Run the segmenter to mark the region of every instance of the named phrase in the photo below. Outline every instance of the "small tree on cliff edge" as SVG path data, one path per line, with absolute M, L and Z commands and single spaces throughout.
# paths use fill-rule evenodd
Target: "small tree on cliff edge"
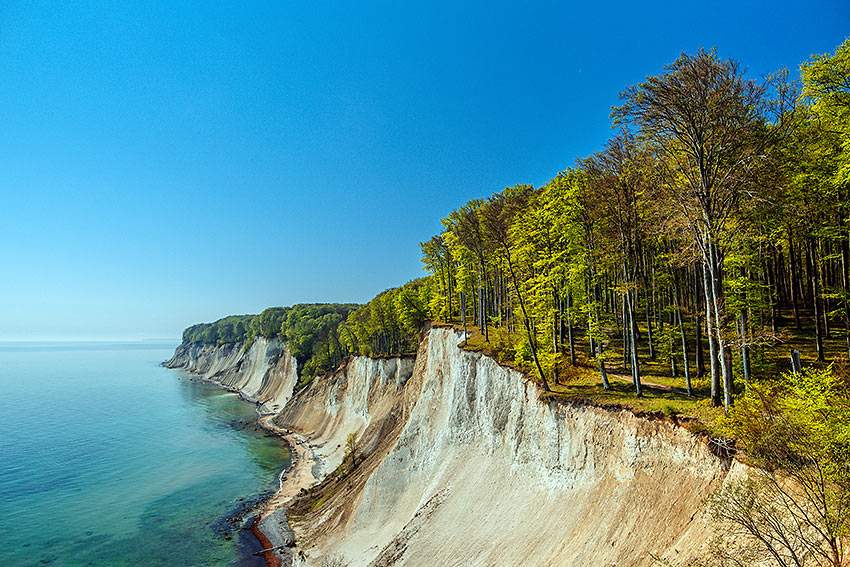
M 352 469 L 356 466 L 357 453 L 360 448 L 358 441 L 356 432 L 352 432 L 347 435 L 345 447 L 346 449 L 344 460 L 350 460 L 351 465 Z

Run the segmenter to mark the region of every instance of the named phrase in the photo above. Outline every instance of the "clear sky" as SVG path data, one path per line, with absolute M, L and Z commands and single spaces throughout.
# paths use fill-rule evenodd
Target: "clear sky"
M 601 147 L 610 134 L 609 111 L 623 88 L 659 71 L 681 52 L 716 46 L 721 56 L 738 58 L 755 78 L 785 66 L 794 70 L 813 53 L 832 52 L 850 33 L 850 5 L 845 0 L 696 2 L 370 2 L 317 1 L 287 2 L 54 2 L 5 0 L 0 11 L 0 339 L 177 337 L 188 324 L 300 302 L 366 301 L 380 291 L 422 275 L 417 244 L 440 231 L 439 219 L 466 201 L 520 182 L 539 184 Z

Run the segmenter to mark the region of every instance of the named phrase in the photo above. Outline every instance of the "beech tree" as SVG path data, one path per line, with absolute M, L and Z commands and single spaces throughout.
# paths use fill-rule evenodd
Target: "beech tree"
M 695 55 L 683 54 L 660 74 L 621 93 L 623 104 L 611 113 L 617 124 L 635 126 L 644 137 L 658 149 L 664 190 L 679 229 L 689 234 L 700 252 L 706 273 L 704 291 L 706 297 L 708 328 L 716 339 L 711 348 L 714 404 L 718 404 L 717 367 L 721 369 L 724 406 L 731 407 L 734 392 L 731 359 L 727 334 L 727 317 L 723 284 L 724 265 L 733 222 L 742 198 L 752 187 L 753 172 L 764 152 L 763 125 L 766 112 L 766 87 L 744 77 L 737 61 L 719 59 L 715 52 L 701 50 Z
M 645 207 L 641 201 L 647 188 L 645 156 L 630 133 L 623 131 L 610 140 L 603 151 L 595 154 L 584 162 L 585 169 L 598 187 L 596 193 L 606 212 L 606 222 L 613 255 L 620 266 L 623 325 L 624 367 L 627 361 L 631 369 L 632 379 L 637 396 L 641 396 L 640 366 L 637 353 L 638 325 L 635 316 L 641 250 L 644 238 Z M 651 334 L 651 326 L 646 331 Z
M 510 229 L 514 215 L 526 205 L 533 188 L 527 185 L 517 185 L 490 197 L 483 205 L 481 209 L 482 217 L 487 237 L 493 249 L 497 251 L 507 266 L 517 301 L 520 306 L 523 316 L 523 323 L 534 363 L 545 390 L 550 391 L 549 384 L 541 365 L 538 354 L 536 333 L 532 329 L 532 322 L 529 315 L 524 296 L 520 289 L 519 280 L 514 260 L 515 249 L 510 234 Z

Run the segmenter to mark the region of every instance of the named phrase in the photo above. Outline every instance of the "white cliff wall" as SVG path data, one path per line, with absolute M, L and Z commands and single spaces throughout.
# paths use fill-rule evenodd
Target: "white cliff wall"
M 315 432 L 315 438 L 339 446 L 350 431 L 363 432 L 377 408 L 400 414 L 400 434 L 358 492 L 348 497 L 346 513 L 321 510 L 294 528 L 311 565 L 320 565 L 323 556 L 341 554 L 352 565 L 561 566 L 606 565 L 653 565 L 652 552 L 680 562 L 701 555 L 710 532 L 702 508 L 704 498 L 726 477 L 729 466 L 710 453 L 703 443 L 683 429 L 663 421 L 650 421 L 625 412 L 540 401 L 537 387 L 487 357 L 458 349 L 459 336 L 452 330 L 434 328 L 421 345 L 414 372 L 406 389 L 382 368 L 390 361 L 358 359 L 312 395 L 311 403 L 293 409 L 304 400 L 294 400 L 283 413 L 289 423 Z
M 401 416 L 400 406 L 406 397 L 406 385 L 413 373 L 414 358 L 380 358 L 354 357 L 343 367 L 331 376 L 316 379 L 307 390 L 301 393 L 289 403 L 275 420 L 280 426 L 295 429 L 304 434 L 309 442 L 319 454 L 322 462 L 322 474 L 334 470 L 344 457 L 346 437 L 352 433 L 368 444 L 362 448 L 364 452 L 371 452 L 380 441 L 388 418 L 395 420 Z M 370 434 L 363 435 L 371 427 Z
M 260 336 L 246 350 L 243 343 L 234 343 L 221 345 L 189 344 L 180 345 L 171 359 L 163 364 L 167 367 L 184 369 L 237 391 L 247 398 L 262 403 L 271 411 L 279 412 L 291 397 L 298 378 L 296 361 L 286 347 L 277 339 L 268 339 Z

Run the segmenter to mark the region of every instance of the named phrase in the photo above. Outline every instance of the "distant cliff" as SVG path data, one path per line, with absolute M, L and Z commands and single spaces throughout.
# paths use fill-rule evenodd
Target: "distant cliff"
M 199 343 L 184 343 L 179 346 L 171 359 L 162 364 L 167 367 L 181 369 L 200 375 L 225 387 L 240 392 L 245 398 L 264 404 L 269 411 L 279 412 L 291 397 L 298 378 L 296 361 L 287 348 L 279 339 L 269 339 L 259 336 L 248 348 L 241 342 L 218 345 Z

